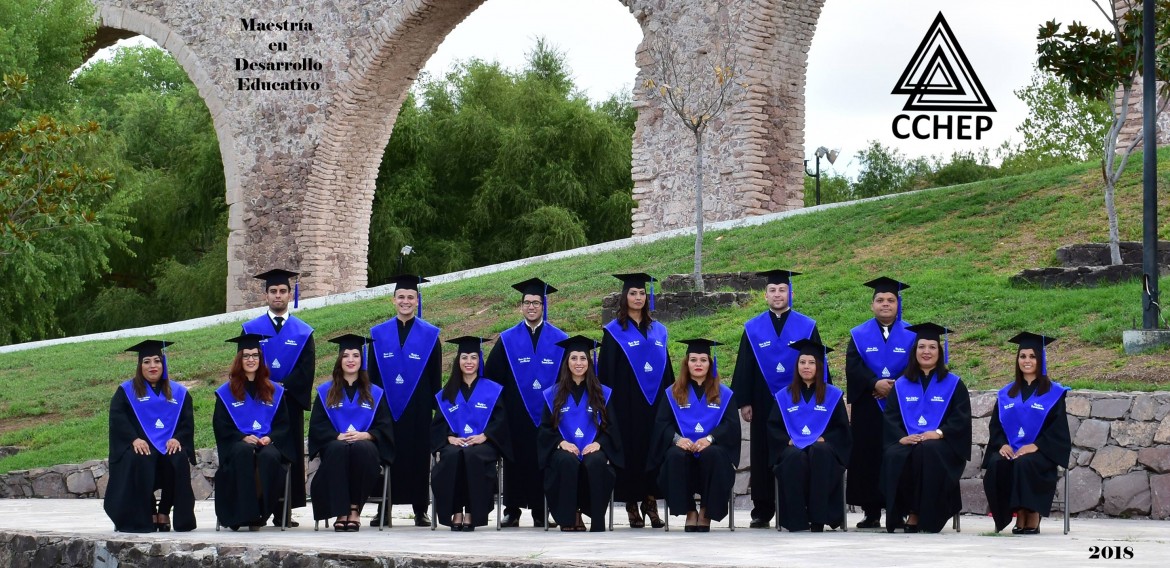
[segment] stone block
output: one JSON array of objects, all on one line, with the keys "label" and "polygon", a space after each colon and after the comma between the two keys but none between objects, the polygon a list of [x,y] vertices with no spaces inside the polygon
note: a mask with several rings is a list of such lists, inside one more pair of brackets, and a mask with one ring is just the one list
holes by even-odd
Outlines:
[{"label": "stone block", "polygon": [[1070,436],[1076,433],[1081,423],[1081,419],[1069,415],[1066,416]]},{"label": "stone block", "polygon": [[1155,519],[1165,519],[1170,518],[1170,474],[1150,476],[1149,481],[1151,496],[1151,505],[1150,516]]},{"label": "stone block", "polygon": [[1143,448],[1139,450],[1137,458],[1138,462],[1157,473],[1170,473],[1170,446],[1160,446],[1151,448]]},{"label": "stone block", "polygon": [[972,445],[971,450],[971,457],[965,466],[960,478],[976,478],[980,477],[982,462],[984,454],[983,446],[979,445]]},{"label": "stone block", "polygon": [[976,444],[987,445],[989,438],[989,426],[990,418],[972,419],[972,442]]},{"label": "stone block", "polygon": [[744,471],[736,474],[733,486],[733,493],[736,495],[743,495],[748,494],[750,485],[750,477],[748,472]]},{"label": "stone block", "polygon": [[1102,447],[1108,442],[1110,426],[1110,423],[1104,421],[1088,419],[1082,421],[1073,438],[1073,443],[1077,446],[1086,448],[1097,449]]},{"label": "stone block", "polygon": [[1094,418],[1115,419],[1119,419],[1125,416],[1131,405],[1131,398],[1101,398],[1093,401],[1090,415]]},{"label": "stone block", "polygon": [[971,396],[971,412],[973,418],[979,418],[990,417],[996,401],[996,393],[990,392],[988,393],[982,393]]},{"label": "stone block", "polygon": [[96,490],[97,498],[104,499],[106,490],[109,480],[110,475],[104,475],[96,479]]},{"label": "stone block", "polygon": [[97,488],[96,482],[90,470],[86,469],[72,473],[67,476],[65,481],[67,490],[71,493],[81,495],[86,495],[95,492]]},{"label": "stone block", "polygon": [[191,480],[191,484],[195,500],[206,500],[213,494],[213,485],[208,479],[208,478],[202,475],[194,475]]},{"label": "stone block", "polygon": [[1097,451],[1091,462],[1091,467],[1105,479],[1125,473],[1136,464],[1137,452],[1113,446],[1107,446]]},{"label": "stone block", "polygon": [[751,463],[750,444],[750,440],[743,440],[741,443],[741,455],[739,467],[741,469],[746,469],[750,468]]},{"label": "stone block", "polygon": [[31,476],[33,494],[37,497],[48,498],[67,498],[67,493],[63,477],[60,473],[52,472],[42,471],[41,475]]},{"label": "stone block", "polygon": [[1164,444],[1170,443],[1170,414],[1162,419],[1156,432],[1154,438],[1154,442]]},{"label": "stone block", "polygon": [[1069,486],[1070,490],[1069,501],[1069,509],[1072,514],[1095,509],[1100,502],[1102,497],[1102,478],[1089,468],[1085,467],[1077,467],[1069,471]]},{"label": "stone block", "polygon": [[988,511],[988,504],[981,479],[960,479],[960,490],[963,507],[962,512],[980,515],[986,515]]},{"label": "stone block", "polygon": [[1071,415],[1083,418],[1089,417],[1091,409],[1091,402],[1084,396],[1068,396],[1066,399],[1066,406],[1067,412]]},{"label": "stone block", "polygon": [[1112,437],[1117,444],[1121,446],[1135,447],[1145,447],[1151,445],[1157,426],[1155,422],[1118,421],[1112,423],[1110,432]]},{"label": "stone block", "polygon": [[1143,471],[1137,471],[1107,479],[1103,482],[1104,512],[1109,515],[1126,517],[1138,515],[1146,515],[1150,513],[1151,505],[1151,492],[1147,473]]},{"label": "stone block", "polygon": [[1154,420],[1158,407],[1155,397],[1150,394],[1142,394],[1135,397],[1130,412],[1129,420],[1138,421],[1149,421]]}]

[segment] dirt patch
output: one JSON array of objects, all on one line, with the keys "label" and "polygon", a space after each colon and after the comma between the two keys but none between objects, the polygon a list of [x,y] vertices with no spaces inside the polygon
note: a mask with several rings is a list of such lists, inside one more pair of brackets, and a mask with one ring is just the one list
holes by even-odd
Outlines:
[{"label": "dirt patch", "polygon": [[47,414],[38,416],[14,418],[6,418],[0,422],[0,434],[33,428],[45,424],[58,422],[63,418],[57,414]]}]

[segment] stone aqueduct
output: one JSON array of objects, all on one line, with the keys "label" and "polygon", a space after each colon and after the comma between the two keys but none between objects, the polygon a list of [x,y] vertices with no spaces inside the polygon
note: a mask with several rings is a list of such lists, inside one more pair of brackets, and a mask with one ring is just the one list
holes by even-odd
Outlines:
[{"label": "stone aqueduct", "polygon": [[[302,294],[316,296],[363,288],[367,283],[368,228],[378,168],[401,104],[416,76],[449,32],[485,0],[94,0],[100,27],[95,50],[126,36],[145,35],[174,55],[197,87],[212,116],[224,163],[230,231],[229,244],[228,310],[255,306],[259,289],[248,276],[276,265],[302,271]],[[644,38],[635,56],[641,85],[649,60],[645,42],[668,29],[700,45],[717,29],[711,22],[733,19],[740,58],[751,60],[748,91],[726,122],[708,135],[706,219],[724,220],[802,206],[804,95],[807,54],[824,0],[620,0],[640,25]],[[639,113],[633,145],[634,234],[642,234],[693,224],[690,134],[636,89],[634,103]],[[236,71],[235,59],[294,61],[309,57],[323,65],[319,71],[302,74]],[[272,81],[317,81],[320,90],[239,90],[242,75]],[[241,18],[267,22],[309,22],[313,30],[245,31]],[[288,47],[286,51],[270,51],[280,41]]]}]

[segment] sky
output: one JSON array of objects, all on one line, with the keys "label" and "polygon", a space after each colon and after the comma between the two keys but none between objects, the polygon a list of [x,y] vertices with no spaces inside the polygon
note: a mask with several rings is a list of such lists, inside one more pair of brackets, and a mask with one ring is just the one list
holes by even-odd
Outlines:
[{"label": "sky", "polygon": [[[1021,141],[1016,129],[1028,110],[1012,92],[1029,84],[1035,60],[1036,32],[1041,23],[1054,19],[1064,24],[1076,19],[1093,27],[1103,27],[1106,21],[1091,0],[826,0],[811,46],[807,73],[805,155],[810,159],[818,145],[840,150],[841,156],[833,167],[822,161],[822,169],[853,176],[857,173],[856,153],[874,139],[911,157],[997,147],[1006,140]],[[616,0],[488,0],[445,39],[424,70],[440,77],[458,60],[478,58],[519,70],[539,36],[565,53],[577,87],[597,102],[616,92],[632,89],[637,71],[633,55],[642,38],[641,29],[627,8]],[[907,96],[889,94],[934,19],[941,10],[995,107],[992,128],[979,140],[964,141],[896,139],[891,130],[891,121],[901,113]]]}]

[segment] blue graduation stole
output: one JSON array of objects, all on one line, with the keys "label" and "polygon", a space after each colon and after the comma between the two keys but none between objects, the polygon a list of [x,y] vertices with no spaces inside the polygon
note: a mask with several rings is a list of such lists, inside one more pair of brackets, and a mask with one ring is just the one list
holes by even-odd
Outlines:
[{"label": "blue graduation stole", "polygon": [[404,411],[416,388],[440,332],[439,328],[421,319],[416,317],[405,342],[400,346],[396,317],[370,329],[370,335],[374,339],[373,356],[381,374],[385,395],[393,418],[396,422]]},{"label": "blue graduation stole", "polygon": [[668,339],[667,329],[657,321],[650,322],[645,338],[631,321],[624,331],[615,318],[603,327],[610,332],[622,350],[630,364],[639,386],[650,406],[654,404],[667,362],[668,354],[666,346]]},{"label": "blue graduation stole", "polygon": [[826,385],[824,403],[817,405],[815,395],[806,401],[802,396],[798,395],[798,402],[791,403],[791,393],[787,388],[776,393],[775,398],[779,406],[784,424],[794,446],[801,450],[814,443],[822,436],[843,393],[839,388],[832,385]]},{"label": "blue graduation stole", "polygon": [[810,338],[816,324],[814,320],[791,309],[781,333],[778,337],[771,321],[771,311],[765,311],[745,323],[745,332],[750,343],[758,365],[768,387],[770,393],[775,394],[791,382],[800,353],[788,346],[797,340]]},{"label": "blue graduation stole", "polygon": [[273,382],[280,383],[293,371],[301,353],[314,330],[304,322],[290,314],[286,314],[286,319],[278,334],[267,313],[243,324],[243,332],[273,336],[260,341],[262,354],[270,371],[270,378]]},{"label": "blue graduation stole", "polygon": [[168,400],[161,392],[157,396],[147,383],[145,395],[139,398],[134,394],[133,379],[123,382],[121,386],[149,442],[160,452],[166,454],[166,442],[173,437],[184,401],[187,395],[187,390],[184,386],[173,381],[170,382],[172,398]]},{"label": "blue graduation stole", "polygon": [[272,430],[272,422],[284,392],[284,388],[278,384],[274,385],[275,389],[272,402],[265,403],[254,398],[245,392],[243,401],[235,400],[230,388],[230,381],[216,389],[216,395],[221,399],[237,428],[242,432],[260,437],[266,436]]},{"label": "blue graduation stole", "polygon": [[1050,410],[1069,389],[1058,383],[1053,382],[1048,392],[1042,395],[1034,394],[1026,401],[1022,400],[1022,392],[1013,397],[1008,396],[1011,384],[999,389],[996,402],[999,406],[999,416],[1006,438],[1013,451],[1017,451],[1023,446],[1034,442]]},{"label": "blue graduation stole", "polygon": [[[853,342],[865,365],[881,379],[891,379],[901,376],[908,363],[916,335],[906,329],[907,323],[899,318],[890,327],[888,340],[883,340],[880,326],[875,319],[871,319],[850,330]],[[884,412],[886,405],[886,399],[873,399]]]},{"label": "blue graduation stole", "polygon": [[[565,405],[559,410],[561,415],[558,424],[558,430],[563,439],[576,445],[579,451],[589,444],[594,442],[599,431],[600,414],[588,404],[588,396],[586,392],[578,403],[574,401],[572,396],[567,397]],[[554,413],[559,412],[553,407],[556,391],[555,385],[543,391],[543,398],[550,411]],[[605,385],[601,385],[604,402],[608,404],[612,390]],[[583,461],[583,455],[579,454],[578,459]]]},{"label": "blue graduation stole", "polygon": [[542,392],[555,383],[563,354],[563,348],[556,345],[557,342],[567,338],[567,334],[545,321],[534,350],[526,322],[522,322],[500,334],[499,339],[504,347],[506,356],[522,400],[529,415],[535,425],[539,426],[544,402]]},{"label": "blue graduation stole", "polygon": [[464,398],[461,390],[456,394],[455,403],[451,403],[443,398],[443,392],[436,393],[435,397],[438,403],[440,411],[446,420],[452,431],[459,437],[468,437],[483,433],[487,425],[496,402],[504,387],[498,383],[481,377],[477,381],[469,399]]},{"label": "blue graduation stole", "polygon": [[370,384],[372,403],[361,401],[359,392],[355,392],[353,398],[349,399],[343,391],[340,402],[333,407],[326,405],[328,392],[333,383],[331,381],[317,387],[318,397],[331,423],[336,431],[340,433],[356,431],[368,431],[375,415],[377,404],[384,390],[375,385]]},{"label": "blue graduation stole", "polygon": [[959,377],[949,372],[946,377],[935,377],[924,391],[920,382],[912,382],[904,377],[898,378],[895,383],[896,392],[904,426],[908,434],[920,434],[938,429],[950,400],[959,381]]},{"label": "blue graduation stole", "polygon": [[720,403],[700,401],[688,383],[687,387],[688,403],[684,406],[680,406],[671,391],[672,387],[667,387],[664,391],[664,396],[669,403],[674,415],[681,435],[693,441],[707,436],[721,421],[727,408],[733,405],[732,392],[730,388],[725,385],[719,384]]}]

